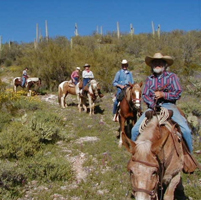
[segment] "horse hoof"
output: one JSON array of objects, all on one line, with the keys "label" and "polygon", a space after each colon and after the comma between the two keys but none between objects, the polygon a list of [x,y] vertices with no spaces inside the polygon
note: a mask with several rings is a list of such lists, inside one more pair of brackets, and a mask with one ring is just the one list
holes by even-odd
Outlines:
[{"label": "horse hoof", "polygon": [[116,138],[119,139],[120,139],[120,135],[116,135]]}]

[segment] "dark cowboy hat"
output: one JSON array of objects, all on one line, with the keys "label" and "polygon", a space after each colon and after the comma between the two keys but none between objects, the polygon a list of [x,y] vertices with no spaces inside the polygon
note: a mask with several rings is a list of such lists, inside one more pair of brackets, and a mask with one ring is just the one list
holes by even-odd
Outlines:
[{"label": "dark cowboy hat", "polygon": [[86,63],[83,67],[85,68],[86,67],[90,67],[90,65]]},{"label": "dark cowboy hat", "polygon": [[169,65],[167,66],[171,66],[173,63],[174,62],[172,57],[170,56],[164,56],[160,53],[155,53],[152,58],[151,56],[146,56],[145,61],[145,63],[149,66],[151,66],[151,62],[154,60],[162,60],[167,61],[165,62]]}]

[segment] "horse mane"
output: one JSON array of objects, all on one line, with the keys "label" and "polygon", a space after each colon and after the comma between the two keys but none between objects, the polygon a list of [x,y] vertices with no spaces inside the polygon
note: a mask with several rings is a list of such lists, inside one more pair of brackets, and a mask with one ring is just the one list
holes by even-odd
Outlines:
[{"label": "horse mane", "polygon": [[135,159],[141,159],[145,158],[149,155],[150,155],[152,143],[150,140],[146,140],[142,141],[137,140],[135,143],[136,143],[135,152]]},{"label": "horse mane", "polygon": [[149,140],[153,140],[156,136],[156,129],[158,129],[159,122],[157,116],[153,116],[150,120],[147,120],[147,118],[145,118],[141,125],[140,129],[140,133],[141,133],[139,137],[138,138],[139,141]]},{"label": "horse mane", "polygon": [[137,146],[136,147],[136,151],[138,151],[139,155],[142,156],[144,155],[142,154],[149,154],[151,150],[151,148],[152,142],[156,141],[161,137],[160,132],[160,125],[165,125],[169,130],[170,126],[169,123],[166,121],[168,117],[168,110],[163,108],[159,114],[160,115],[153,115],[151,119],[147,119],[147,117],[146,116],[143,122],[142,122],[139,130],[140,134],[136,142]]}]

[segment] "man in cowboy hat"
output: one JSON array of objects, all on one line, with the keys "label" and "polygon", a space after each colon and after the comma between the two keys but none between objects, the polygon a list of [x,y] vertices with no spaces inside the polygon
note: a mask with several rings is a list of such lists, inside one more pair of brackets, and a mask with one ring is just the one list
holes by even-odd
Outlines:
[{"label": "man in cowboy hat", "polygon": [[[86,92],[88,92],[87,84],[91,81],[90,80],[94,79],[94,75],[92,71],[90,69],[90,65],[86,63],[83,67],[85,68],[82,73],[83,83],[81,95],[82,97],[84,96]],[[98,90],[98,94],[101,99],[104,95],[101,93],[100,88],[99,87]]]},{"label": "man in cowboy hat", "polygon": [[[184,138],[189,148],[191,153],[193,149],[192,144],[192,140],[191,131],[189,127],[186,119],[180,113],[176,105],[176,101],[181,97],[182,90],[180,84],[179,79],[176,74],[166,71],[167,67],[173,65],[173,59],[169,56],[165,56],[160,53],[155,53],[152,58],[150,55],[145,58],[145,63],[150,66],[153,74],[148,77],[145,84],[142,95],[144,101],[147,105],[149,110],[153,110],[158,106],[166,108],[173,111],[172,120],[178,123]],[[136,140],[139,134],[139,128],[142,122],[145,117],[145,111],[136,123],[132,129],[132,135],[131,139],[134,141]]]},{"label": "man in cowboy hat", "polygon": [[[129,84],[129,83],[133,84],[134,82],[133,76],[131,72],[128,69],[128,61],[125,59],[123,59],[121,63],[122,69],[117,72],[113,81],[113,86],[117,87],[117,90],[116,97],[121,93],[123,89],[127,87]],[[118,98],[115,98],[113,108],[113,121],[117,122],[118,120],[118,115],[117,113],[118,109],[118,105],[119,101]]]}]

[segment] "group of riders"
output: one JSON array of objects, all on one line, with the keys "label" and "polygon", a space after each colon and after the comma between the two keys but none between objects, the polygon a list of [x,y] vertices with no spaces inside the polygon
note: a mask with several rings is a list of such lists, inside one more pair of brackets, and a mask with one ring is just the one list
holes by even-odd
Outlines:
[{"label": "group of riders", "polygon": [[[147,77],[142,93],[142,97],[147,106],[147,109],[140,117],[137,121],[133,127],[131,131],[131,140],[136,141],[139,134],[139,129],[141,124],[145,117],[145,114],[147,110],[151,110],[155,111],[161,107],[163,107],[169,110],[172,110],[173,112],[172,120],[178,124],[189,149],[190,153],[193,150],[191,130],[185,117],[181,113],[176,105],[176,101],[180,99],[182,91],[178,76],[171,72],[167,71],[167,68],[175,62],[171,56],[164,55],[160,53],[156,53],[152,56],[148,56],[144,59],[146,64],[151,67],[152,74]],[[117,89],[116,97],[118,97],[124,89],[129,86],[129,83],[134,84],[134,79],[132,73],[128,69],[128,62],[124,59],[121,63],[122,68],[117,72],[114,79],[113,84]],[[117,107],[119,102],[119,98],[116,98],[114,102],[113,111],[113,121],[118,121],[118,116]]]},{"label": "group of riders", "polygon": [[[72,82],[76,85],[80,82],[79,88],[81,92],[80,91],[80,96],[83,97],[87,94],[88,90],[88,87],[90,83],[90,80],[94,79],[94,75],[92,71],[90,69],[90,65],[86,63],[83,67],[84,67],[84,70],[82,72],[82,81],[80,81],[80,76],[79,74],[81,70],[80,67],[77,67],[75,71],[72,72],[71,77]],[[104,95],[101,92],[100,88],[96,89],[98,90],[98,94],[101,99]]]},{"label": "group of riders", "polygon": [[[154,110],[159,107],[163,107],[173,111],[172,120],[176,122],[179,126],[189,149],[191,153],[193,149],[191,130],[188,125],[186,118],[182,116],[179,110],[176,105],[176,100],[180,99],[182,91],[178,76],[171,72],[167,71],[167,68],[175,62],[171,56],[164,55],[160,53],[156,53],[152,56],[148,56],[144,59],[146,64],[151,67],[152,74],[147,77],[142,93],[142,97],[148,108],[147,110]],[[131,71],[128,70],[129,65],[127,60],[123,59],[121,63],[121,69],[117,72],[113,81],[113,86],[117,88],[116,98],[121,94],[123,90],[129,86],[129,84],[134,84],[134,79]],[[80,79],[80,73],[81,69],[78,67],[72,72],[71,76],[72,84],[77,85],[79,81],[80,83],[79,87],[81,92],[80,95],[81,97],[87,94],[89,81],[94,79],[94,75],[90,68],[90,64],[86,64],[83,66],[84,70],[82,72],[82,82]],[[133,127],[131,131],[131,139],[135,142],[139,134],[139,128],[141,123],[145,117],[145,112],[141,116]],[[119,98],[114,99],[113,112],[113,121],[118,121],[118,110]],[[26,80],[28,76],[27,72],[28,68],[23,70],[22,81],[22,87],[25,87]],[[98,90],[98,94],[101,99],[103,96],[99,87]]]}]

